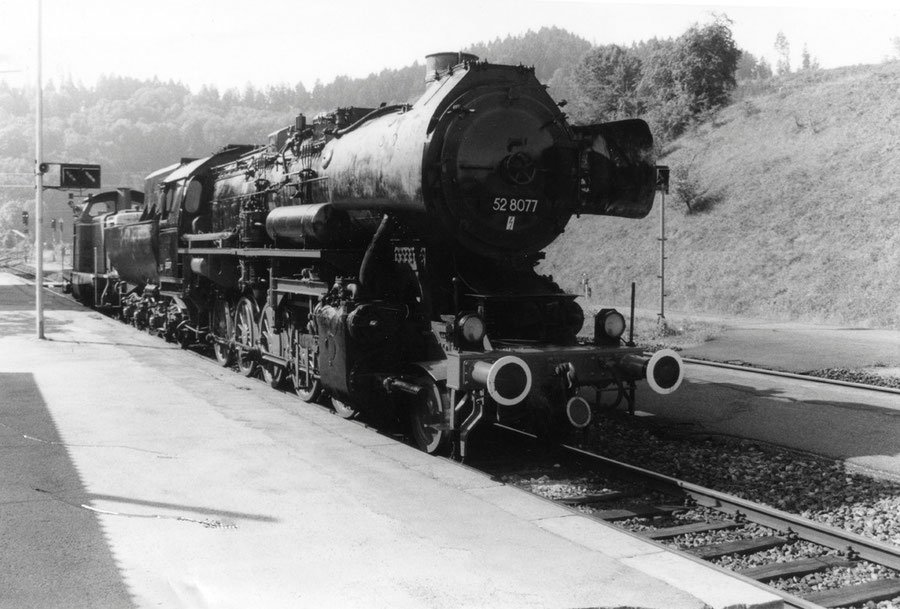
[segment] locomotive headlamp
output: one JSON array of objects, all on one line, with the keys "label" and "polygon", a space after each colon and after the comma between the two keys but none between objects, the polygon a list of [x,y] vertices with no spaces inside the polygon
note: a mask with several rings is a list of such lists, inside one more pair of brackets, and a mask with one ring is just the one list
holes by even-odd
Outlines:
[{"label": "locomotive headlamp", "polygon": [[602,309],[595,315],[595,342],[599,344],[617,344],[625,330],[626,324],[624,316],[614,309]]},{"label": "locomotive headlamp", "polygon": [[472,314],[466,314],[459,318],[457,325],[460,337],[466,342],[476,344],[480,344],[484,337],[485,333],[485,326],[483,321],[478,315]]}]

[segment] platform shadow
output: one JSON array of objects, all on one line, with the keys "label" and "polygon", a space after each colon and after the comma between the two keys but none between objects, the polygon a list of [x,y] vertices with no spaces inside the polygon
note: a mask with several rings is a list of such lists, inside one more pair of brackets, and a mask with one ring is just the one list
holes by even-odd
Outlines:
[{"label": "platform shadow", "polygon": [[[96,515],[56,499],[56,494],[78,491],[83,488],[83,482],[61,439],[32,373],[0,373],[0,530],[5,560],[0,559],[0,586],[4,606],[26,609],[70,606],[134,608],[135,604],[126,586]],[[30,441],[25,435],[43,438],[43,442]]]},{"label": "platform shadow", "polygon": [[240,521],[275,522],[274,518],[265,515],[217,509],[213,507],[169,503],[116,495],[91,493],[64,441],[33,374],[0,372],[0,549],[0,606],[21,609],[43,609],[50,607],[132,608],[138,606],[128,587],[122,565],[116,560],[114,540],[110,539],[101,519],[114,517],[166,518],[211,528],[235,528]]},{"label": "platform shadow", "polygon": [[[208,518],[274,523],[278,522],[278,519],[264,515],[205,507],[146,500],[107,494],[92,494],[85,494],[85,498],[91,501],[103,501],[118,504],[169,511],[175,511],[193,515],[198,515]],[[131,513],[123,511],[118,511],[114,514],[125,516],[136,517],[161,517],[157,514]],[[169,517],[184,520],[192,520],[186,516],[175,516],[165,515]]]}]

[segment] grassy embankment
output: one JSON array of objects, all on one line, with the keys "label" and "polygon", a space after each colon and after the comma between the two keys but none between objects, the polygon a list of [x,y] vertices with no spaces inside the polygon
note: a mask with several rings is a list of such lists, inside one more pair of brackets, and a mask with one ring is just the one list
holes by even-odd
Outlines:
[{"label": "grassy embankment", "polygon": [[[689,214],[677,196],[667,195],[667,312],[722,314],[756,318],[900,328],[900,103],[900,61],[887,64],[802,73],[774,80],[767,90],[753,94],[739,91],[740,100],[669,146],[658,162],[672,168],[685,167],[704,193],[702,210]],[[550,247],[540,272],[552,274],[565,289],[578,293],[583,271],[592,279],[593,302],[627,305],[631,280],[638,283],[638,307],[654,310],[658,302],[658,198],[653,213],[642,221],[588,216],[572,220],[563,236]]]}]

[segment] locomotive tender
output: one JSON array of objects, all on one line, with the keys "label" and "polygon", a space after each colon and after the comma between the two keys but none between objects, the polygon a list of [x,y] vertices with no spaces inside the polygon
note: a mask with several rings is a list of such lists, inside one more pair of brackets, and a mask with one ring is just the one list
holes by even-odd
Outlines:
[{"label": "locomotive tender", "polygon": [[259,372],[274,385],[288,379],[304,401],[329,398],[336,413],[349,418],[362,409],[395,408],[409,415],[416,444],[430,453],[452,446],[464,457],[469,436],[481,420],[523,421],[538,433],[566,421],[583,428],[604,399],[613,406],[625,398],[633,409],[636,381],[645,379],[656,392],[671,393],[683,379],[680,357],[667,350],[650,355],[624,341],[625,317],[611,308],[597,313],[593,341],[576,338],[585,318],[574,297],[534,270],[543,249],[561,234],[573,214],[593,214],[640,218],[648,215],[654,199],[655,171],[650,130],[641,120],[573,127],[528,67],[489,64],[462,52],[428,56],[425,94],[413,104],[339,109],[274,132],[265,146],[229,145],[205,159],[187,159],[148,175],[144,193],[123,189],[87,197],[76,222],[76,259],[71,281],[76,297],[94,306],[111,307],[125,320],[183,344],[209,342],[222,366],[234,363],[244,375]]}]

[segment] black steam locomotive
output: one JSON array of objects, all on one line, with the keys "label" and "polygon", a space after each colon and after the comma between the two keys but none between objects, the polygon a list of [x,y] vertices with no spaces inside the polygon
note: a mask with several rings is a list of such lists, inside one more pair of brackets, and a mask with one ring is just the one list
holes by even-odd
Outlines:
[{"label": "black steam locomotive", "polygon": [[365,409],[393,408],[409,415],[416,444],[430,453],[452,446],[464,457],[468,436],[481,420],[523,421],[539,432],[565,422],[584,428],[601,402],[634,404],[635,382],[644,379],[659,393],[673,392],[683,379],[680,358],[670,350],[650,355],[624,342],[625,317],[612,309],[597,313],[593,341],[576,338],[585,318],[574,297],[534,270],[543,249],[561,234],[573,214],[594,214],[641,218],[651,211],[656,174],[649,128],[640,120],[572,127],[528,67],[488,64],[468,54],[446,53],[428,56],[426,92],[415,104],[339,109],[274,132],[264,146],[230,145],[203,159],[187,159],[148,175],[144,193],[123,189],[87,197],[76,223],[75,267],[70,280],[76,297],[93,306],[111,308],[128,322],[186,345],[208,342],[222,366],[235,364],[246,376],[259,372],[274,385],[288,379],[304,401],[329,398],[335,412],[348,418]]}]

